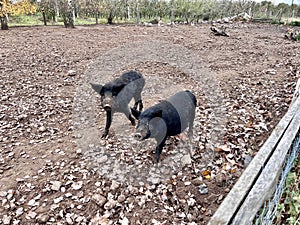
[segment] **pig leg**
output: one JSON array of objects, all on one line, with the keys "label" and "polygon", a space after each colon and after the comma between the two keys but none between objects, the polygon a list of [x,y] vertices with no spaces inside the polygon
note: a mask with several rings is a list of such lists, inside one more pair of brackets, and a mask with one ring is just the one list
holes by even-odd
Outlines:
[{"label": "pig leg", "polygon": [[130,121],[133,126],[135,126],[135,120],[130,111],[128,107],[124,107],[122,110],[122,111]]},{"label": "pig leg", "polygon": [[139,111],[141,112],[143,108],[142,98],[141,100],[140,98],[139,105]]},{"label": "pig leg", "polygon": [[155,151],[154,160],[153,160],[155,164],[157,164],[159,160],[160,156],[161,153],[166,141],[166,137],[159,143],[161,144],[158,144]]},{"label": "pig leg", "polygon": [[134,108],[136,111],[139,103],[139,102],[140,101],[136,101],[133,108]]},{"label": "pig leg", "polygon": [[106,114],[106,124],[104,132],[102,136],[102,138],[106,138],[108,134],[110,126],[111,126],[112,118],[112,113],[111,111],[107,111]]},{"label": "pig leg", "polygon": [[195,116],[194,114],[191,118],[191,120],[189,122],[188,136],[189,138],[189,147],[190,145],[189,151],[190,157],[193,158],[193,154],[194,155],[192,142],[193,136],[193,128],[194,116]]},{"label": "pig leg", "polygon": [[188,134],[190,141],[192,139],[193,135],[193,121],[190,121],[189,124]]},{"label": "pig leg", "polygon": [[139,96],[134,96],[135,103],[133,108],[134,108],[136,111],[139,105],[139,111],[141,112],[143,108],[142,97],[141,99],[141,94],[137,95]]},{"label": "pig leg", "polygon": [[192,114],[188,117],[190,118],[188,123],[189,127],[188,134],[190,141],[193,137],[193,125],[195,117],[195,112],[189,113]]},{"label": "pig leg", "polygon": [[143,105],[142,100],[138,100],[140,101],[136,101],[133,108],[134,108],[136,111],[139,105],[139,111],[141,112],[143,108]]}]

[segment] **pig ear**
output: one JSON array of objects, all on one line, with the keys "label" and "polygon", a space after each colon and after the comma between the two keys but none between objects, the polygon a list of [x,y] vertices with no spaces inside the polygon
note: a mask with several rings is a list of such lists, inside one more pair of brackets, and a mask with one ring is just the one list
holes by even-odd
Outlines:
[{"label": "pig ear", "polygon": [[119,84],[121,85],[117,85],[113,87],[113,95],[117,95],[124,87],[126,85],[123,84]]},{"label": "pig ear", "polygon": [[131,110],[132,115],[138,120],[141,113],[141,112],[133,108],[130,108]]},{"label": "pig ear", "polygon": [[162,110],[160,109],[152,113],[153,117],[162,117]]},{"label": "pig ear", "polygon": [[102,91],[101,91],[103,87],[102,85],[98,84],[96,84],[90,83],[93,89],[99,94],[101,94]]}]

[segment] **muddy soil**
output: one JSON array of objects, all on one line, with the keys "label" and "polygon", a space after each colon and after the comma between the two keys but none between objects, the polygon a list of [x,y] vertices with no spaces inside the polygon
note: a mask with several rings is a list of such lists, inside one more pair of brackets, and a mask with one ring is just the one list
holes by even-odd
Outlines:
[{"label": "muddy soil", "polygon": [[[1,89],[0,106],[0,221],[4,224],[199,224],[206,224],[280,119],[288,109],[300,71],[300,44],[283,38],[288,27],[262,24],[234,23],[228,25],[229,37],[215,36],[209,31],[210,24],[147,27],[141,26],[79,26],[72,30],[59,27],[20,27],[0,32],[0,85]],[[162,173],[159,179],[147,179],[147,174],[156,169],[152,163],[154,143],[150,140],[139,143],[132,138],[134,129],[123,115],[116,115],[108,139],[100,139],[105,123],[105,114],[101,108],[99,98],[88,85],[93,81],[101,83],[114,78],[130,68],[142,73],[147,82],[143,96],[146,108],[182,89],[192,90],[198,98],[192,143],[193,157],[188,159],[177,149],[185,149],[188,141],[185,133],[169,139],[164,149],[157,176]],[[116,162],[123,166],[116,171],[123,176],[111,174]],[[143,171],[144,179],[139,179],[133,171]],[[161,46],[161,51],[170,58],[161,58],[157,46]],[[108,159],[103,153],[105,149],[112,157]],[[176,161],[177,154],[182,154],[180,160]],[[149,43],[158,43],[153,48]],[[124,169],[132,172],[123,174]],[[124,59],[127,51],[131,54]]]}]

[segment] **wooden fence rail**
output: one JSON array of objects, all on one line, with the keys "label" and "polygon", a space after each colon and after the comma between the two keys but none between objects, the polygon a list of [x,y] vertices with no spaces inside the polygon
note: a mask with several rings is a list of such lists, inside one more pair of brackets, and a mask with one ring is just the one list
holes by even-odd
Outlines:
[{"label": "wooden fence rail", "polygon": [[270,136],[261,148],[257,154],[245,170],[242,175],[224,200],[207,225],[244,225],[253,224],[253,219],[263,204],[274,192],[288,152],[300,128],[300,79],[299,79],[296,86],[296,90],[290,107],[288,111],[280,121],[273,131]]}]

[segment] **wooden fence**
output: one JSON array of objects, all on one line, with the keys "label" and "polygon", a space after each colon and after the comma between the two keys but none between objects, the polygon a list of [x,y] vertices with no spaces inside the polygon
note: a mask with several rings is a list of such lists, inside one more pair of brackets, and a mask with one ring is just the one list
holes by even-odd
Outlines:
[{"label": "wooden fence", "polygon": [[209,222],[208,225],[244,225],[253,224],[253,219],[263,204],[274,192],[284,164],[288,151],[292,145],[295,138],[299,131],[300,127],[300,79],[299,79],[296,86],[296,90],[292,102],[288,111],[275,128],[267,140],[254,158],[245,170],[242,175],[222,203]]}]

